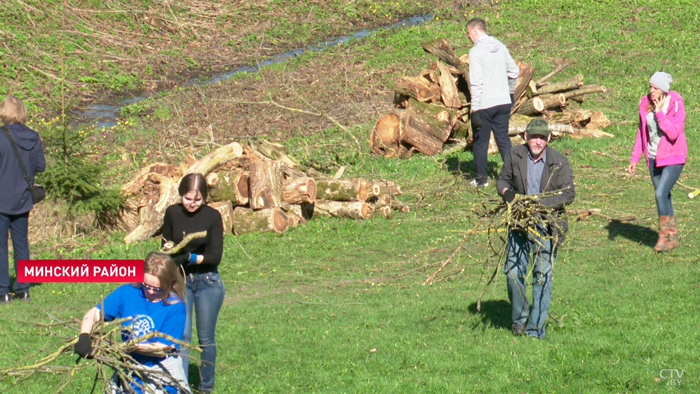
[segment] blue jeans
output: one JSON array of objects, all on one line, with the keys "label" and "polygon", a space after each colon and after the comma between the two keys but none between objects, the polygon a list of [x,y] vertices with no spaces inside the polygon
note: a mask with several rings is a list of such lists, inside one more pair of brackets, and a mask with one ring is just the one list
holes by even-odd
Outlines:
[{"label": "blue jeans", "polygon": [[[9,294],[10,288],[9,262],[8,251],[8,233],[11,233],[14,253],[14,258],[15,276],[17,273],[18,267],[17,260],[29,260],[28,227],[28,222],[29,212],[17,215],[9,215],[0,213],[0,297]],[[16,294],[28,291],[30,283],[25,283],[15,282],[13,287]]]},{"label": "blue jeans", "polygon": [[671,194],[671,190],[679,178],[685,164],[675,165],[671,165],[660,167],[656,167],[654,159],[649,159],[649,167],[650,173],[655,190],[655,197],[659,216],[674,216],[674,212],[672,204]]},{"label": "blue jeans", "polygon": [[[512,305],[512,322],[517,323],[523,323],[527,321],[526,334],[540,338],[545,338],[545,322],[548,313],[551,296],[553,267],[556,257],[555,241],[551,239],[518,230],[510,231],[507,246],[507,256],[504,269],[507,279],[508,295]],[[531,251],[534,258],[533,277],[533,299],[532,310],[530,311],[526,294],[526,280]]]},{"label": "blue jeans", "polygon": [[[196,315],[196,324],[199,344],[203,351],[201,355],[200,380],[199,390],[213,390],[214,386],[217,349],[216,350],[215,332],[218,315],[225,296],[225,287],[217,271],[198,274],[188,274],[186,278],[186,285],[187,289],[186,300],[187,317],[183,341],[191,343],[193,328],[193,308]],[[183,357],[183,364],[185,376],[189,374],[189,357]],[[184,349],[180,352],[185,356],[189,355],[189,349]]]}]

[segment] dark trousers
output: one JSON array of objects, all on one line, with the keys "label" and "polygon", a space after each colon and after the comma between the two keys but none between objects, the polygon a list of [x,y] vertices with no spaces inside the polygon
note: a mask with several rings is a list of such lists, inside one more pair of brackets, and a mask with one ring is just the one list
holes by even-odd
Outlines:
[{"label": "dark trousers", "polygon": [[476,178],[478,183],[485,183],[487,179],[488,146],[491,132],[493,132],[502,160],[508,156],[511,148],[511,142],[508,136],[508,126],[512,104],[506,104],[490,108],[479,110],[481,125],[477,127],[472,123],[473,141],[473,152],[474,160],[477,176]]},{"label": "dark trousers", "polygon": [[[0,296],[8,294],[10,290],[10,280],[8,250],[8,233],[11,233],[13,244],[15,268],[15,275],[17,272],[17,264],[18,260],[29,260],[28,227],[28,222],[29,212],[17,215],[9,215],[0,213]],[[14,282],[14,289],[15,293],[22,293],[28,290],[30,283],[26,283]]]}]

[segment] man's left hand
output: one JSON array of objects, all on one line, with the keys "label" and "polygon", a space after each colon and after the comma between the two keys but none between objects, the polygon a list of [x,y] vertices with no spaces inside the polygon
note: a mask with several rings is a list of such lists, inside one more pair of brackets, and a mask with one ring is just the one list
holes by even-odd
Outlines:
[{"label": "man's left hand", "polygon": [[510,189],[508,189],[504,191],[502,198],[503,198],[503,202],[508,203],[512,203],[512,202],[515,198],[517,194],[512,190]]}]

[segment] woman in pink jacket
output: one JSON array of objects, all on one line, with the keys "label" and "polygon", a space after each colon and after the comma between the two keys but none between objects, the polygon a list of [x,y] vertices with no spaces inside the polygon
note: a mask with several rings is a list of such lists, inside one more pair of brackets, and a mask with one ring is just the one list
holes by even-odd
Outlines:
[{"label": "woman in pink jacket", "polygon": [[659,238],[653,250],[660,251],[667,251],[677,248],[679,244],[676,219],[671,200],[671,190],[681,174],[687,155],[687,146],[684,131],[685,112],[683,100],[679,93],[670,90],[672,79],[671,75],[662,71],[653,74],[649,82],[649,94],[642,97],[639,106],[640,121],[635,144],[628,169],[629,174],[635,174],[635,168],[643,153],[647,162],[655,190],[655,195],[659,220]]}]

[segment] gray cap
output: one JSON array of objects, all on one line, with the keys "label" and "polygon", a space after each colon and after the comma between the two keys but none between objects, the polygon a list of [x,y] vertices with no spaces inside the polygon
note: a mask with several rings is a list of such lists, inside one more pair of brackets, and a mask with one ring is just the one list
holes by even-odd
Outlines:
[{"label": "gray cap", "polygon": [[671,75],[663,71],[659,71],[654,73],[650,79],[649,83],[656,86],[664,92],[667,93],[669,92],[672,81]]}]

